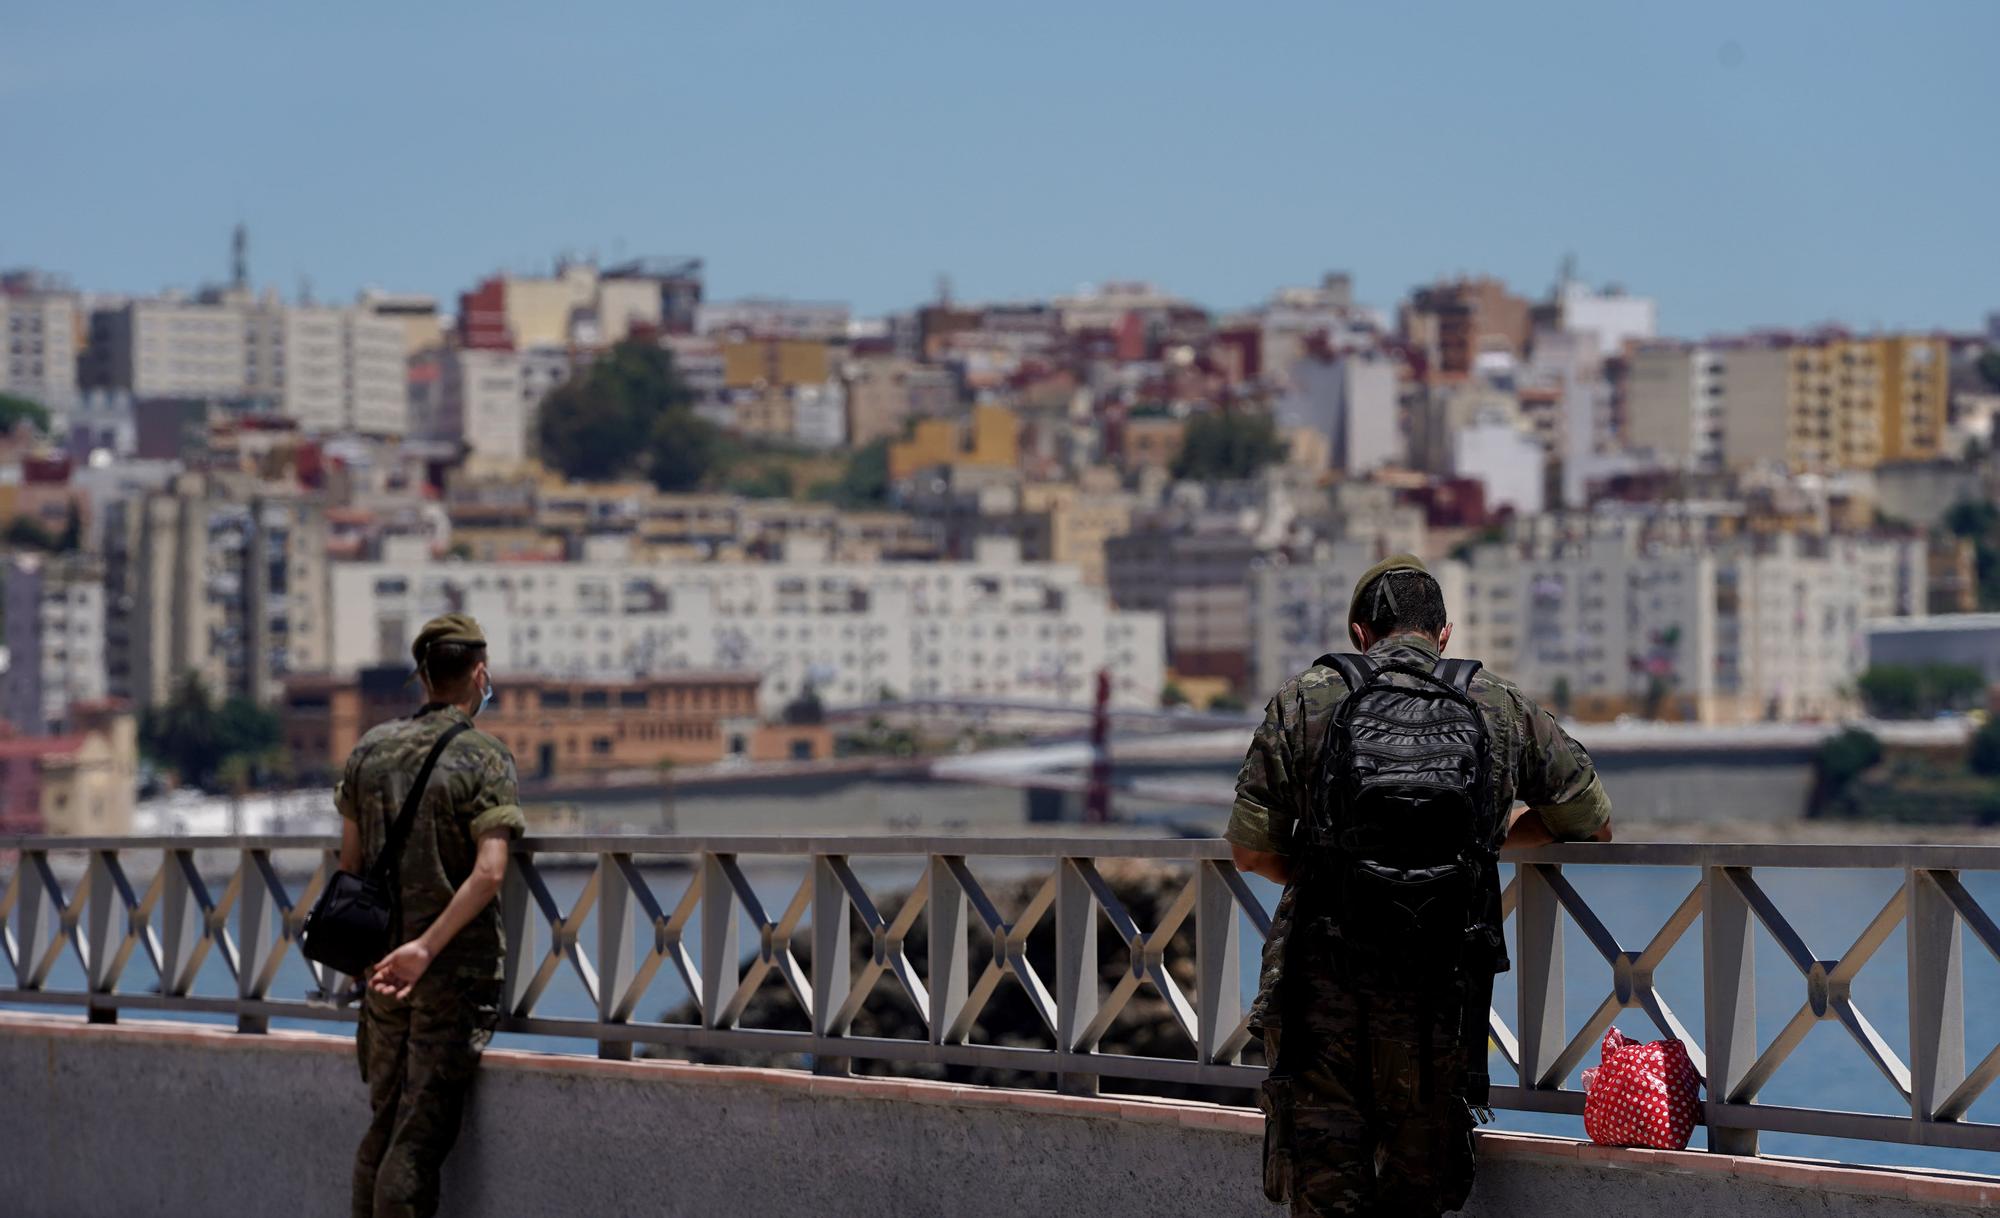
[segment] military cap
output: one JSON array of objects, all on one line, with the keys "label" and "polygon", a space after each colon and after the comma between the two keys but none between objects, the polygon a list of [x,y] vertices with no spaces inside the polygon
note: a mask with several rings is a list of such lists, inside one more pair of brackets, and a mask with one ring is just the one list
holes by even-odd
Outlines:
[{"label": "military cap", "polygon": [[1364,602],[1373,585],[1384,576],[1392,572],[1407,570],[1429,575],[1427,568],[1421,560],[1414,555],[1405,553],[1391,556],[1380,561],[1366,571],[1356,583],[1350,604],[1349,623],[1365,623],[1374,615],[1364,611]]},{"label": "military cap", "polygon": [[423,626],[412,645],[412,657],[419,668],[423,666],[428,650],[433,644],[446,643],[484,646],[486,641],[481,628],[472,616],[461,613],[451,613],[434,618]]}]

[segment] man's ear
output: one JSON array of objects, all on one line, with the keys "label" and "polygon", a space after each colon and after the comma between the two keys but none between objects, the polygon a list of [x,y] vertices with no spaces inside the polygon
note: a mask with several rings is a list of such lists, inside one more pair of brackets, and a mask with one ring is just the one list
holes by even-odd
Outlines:
[{"label": "man's ear", "polygon": [[1359,623],[1350,623],[1349,628],[1350,639],[1357,652],[1366,653],[1369,643],[1366,629]]},{"label": "man's ear", "polygon": [[1442,653],[1448,645],[1452,634],[1452,624],[1447,623],[1443,628],[1438,637],[1438,644],[1440,653]]}]

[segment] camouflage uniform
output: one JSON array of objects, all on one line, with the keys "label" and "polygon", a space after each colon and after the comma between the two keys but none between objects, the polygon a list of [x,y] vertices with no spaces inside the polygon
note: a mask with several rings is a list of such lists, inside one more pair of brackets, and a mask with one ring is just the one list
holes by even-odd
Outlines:
[{"label": "camouflage uniform", "polygon": [[[1279,1035],[1299,1035],[1287,1071],[1267,1091],[1268,1135],[1281,1153],[1266,1161],[1273,1192],[1291,1197],[1294,1214],[1435,1214],[1459,1208],[1472,1185],[1471,1115],[1457,1090],[1466,1068],[1453,1012],[1418,1010],[1389,978],[1374,984],[1364,972],[1342,976],[1335,968],[1329,930],[1321,921],[1297,918],[1298,885],[1288,885],[1275,910],[1251,1022],[1263,1032],[1268,1059],[1276,1062]],[[1492,797],[1500,814],[1525,801],[1559,838],[1588,838],[1607,821],[1611,808],[1586,751],[1514,686],[1481,670],[1470,690],[1488,725]],[[1242,766],[1227,837],[1234,844],[1256,851],[1291,853],[1294,827],[1306,815],[1326,724],[1348,689],[1334,669],[1316,665],[1292,680],[1271,701]],[[1402,634],[1378,643],[1367,654],[1377,666],[1398,662],[1429,666],[1439,658],[1438,646],[1420,635]],[[1300,991],[1287,995],[1278,984],[1293,936]],[[1428,1040],[1439,1086],[1426,1090],[1418,1085],[1421,1046]],[[1305,1026],[1279,1031],[1288,1006]],[[1419,1023],[1426,1015],[1435,1023],[1427,1037]]]},{"label": "camouflage uniform", "polygon": [[[468,1084],[499,1017],[503,935],[497,901],[480,912],[440,951],[405,1000],[370,991],[365,997],[356,1049],[370,1096],[373,1119],[357,1153],[352,1184],[352,1213],[358,1218],[433,1214],[437,1208],[439,1171],[457,1136]],[[517,837],[524,828],[513,757],[503,744],[482,732],[470,729],[445,746],[418,807],[399,864],[402,925],[396,942],[412,940],[440,915],[473,869],[479,836],[500,828]],[[335,797],[339,813],[359,825],[366,859],[373,862],[430,748],[447,728],[468,718],[461,709],[445,706],[378,726],[363,737],[348,760]]]}]

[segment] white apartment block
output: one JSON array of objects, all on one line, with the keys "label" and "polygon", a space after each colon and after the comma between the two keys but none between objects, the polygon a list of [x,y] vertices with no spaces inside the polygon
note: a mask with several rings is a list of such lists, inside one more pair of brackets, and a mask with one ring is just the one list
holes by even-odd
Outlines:
[{"label": "white apartment block", "polygon": [[1724,463],[1722,397],[1724,380],[1721,353],[1699,346],[1663,345],[1643,348],[1633,355],[1626,388],[1625,439],[1631,449],[1649,451],[1660,463],[1677,469],[1720,470]]},{"label": "white apartment block", "polygon": [[1563,682],[1574,705],[1641,712],[1658,695],[1691,708],[1705,722],[1829,718],[1851,710],[1852,683],[1866,663],[1863,622],[1921,612],[1925,580],[1922,541],[1780,536],[1758,543],[1709,548],[1666,544],[1607,528],[1573,540],[1493,544],[1475,548],[1460,575],[1462,590],[1447,600],[1454,626],[1453,652],[1478,658],[1537,698],[1549,702]]},{"label": "white apartment block", "polygon": [[[1356,581],[1381,556],[1378,547],[1368,542],[1346,541],[1323,545],[1310,561],[1265,560],[1253,567],[1250,579],[1250,626],[1253,632],[1251,661],[1252,701],[1270,696],[1327,651],[1352,652],[1347,630],[1347,610]],[[1452,588],[1445,586],[1449,608]]]},{"label": "white apartment block", "polygon": [[409,408],[405,363],[405,327],[401,321],[359,309],[298,307],[283,312],[284,368],[281,411],[308,431],[400,435],[407,431]]},{"label": "white apartment block", "polygon": [[1292,389],[1273,409],[1280,428],[1306,428],[1328,437],[1330,466],[1354,475],[1404,460],[1405,448],[1399,425],[1396,368],[1387,357],[1351,353],[1330,361],[1309,357],[1292,364],[1288,377]]},{"label": "white apartment block", "polygon": [[510,671],[616,680],[680,670],[751,669],[764,675],[765,711],[775,712],[810,685],[831,705],[866,703],[887,689],[900,696],[965,696],[1086,703],[1093,697],[1096,671],[1109,667],[1117,705],[1156,706],[1164,678],[1164,629],[1159,613],[1118,611],[1070,565],[1022,563],[1008,546],[986,546],[976,561],[914,565],[806,562],[767,564],[642,565],[618,562],[548,564],[436,563],[419,550],[391,545],[382,561],[334,566],[330,670],[344,675],[370,665],[406,663],[409,640],[424,621],[440,613],[465,610],[478,618],[488,638],[497,682]]},{"label": "white apartment block", "polygon": [[697,306],[694,327],[699,336],[743,335],[751,337],[839,342],[846,339],[850,318],[850,308],[845,304],[754,298],[730,302],[706,301]]},{"label": "white apartment block", "polygon": [[92,559],[15,555],[4,569],[5,636],[11,661],[0,681],[0,716],[25,735],[62,734],[70,730],[71,708],[78,703],[100,701],[107,696],[106,601],[102,571]]},{"label": "white apartment block", "polygon": [[70,409],[77,397],[77,300],[72,294],[31,289],[17,293],[0,288],[0,392],[32,400],[61,416]]},{"label": "white apartment block", "polygon": [[152,297],[97,311],[92,320],[92,382],[98,387],[128,390],[134,399],[163,398],[264,399],[307,431],[400,435],[410,426],[403,322],[362,307],[284,306],[271,297],[253,298],[242,292],[224,292],[193,300]]},{"label": "white apartment block", "polygon": [[1657,331],[1657,305],[1653,299],[1626,295],[1615,291],[1600,292],[1573,281],[1565,281],[1559,296],[1563,329],[1570,333],[1594,335],[1601,356],[1616,355],[1628,341],[1643,341],[1653,338]]}]

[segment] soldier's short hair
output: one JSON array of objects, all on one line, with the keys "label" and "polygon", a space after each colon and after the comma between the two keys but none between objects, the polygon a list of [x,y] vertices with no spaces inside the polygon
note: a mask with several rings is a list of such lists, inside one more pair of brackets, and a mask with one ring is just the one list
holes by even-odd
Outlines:
[{"label": "soldier's short hair", "polygon": [[1447,624],[1447,614],[1440,584],[1424,571],[1397,569],[1379,577],[1367,592],[1365,624],[1376,638],[1384,638],[1397,633],[1418,632],[1433,636],[1439,635]]},{"label": "soldier's short hair", "polygon": [[426,647],[421,669],[433,693],[449,693],[457,691],[469,677],[476,665],[486,657],[486,646],[482,643],[436,642]]}]

